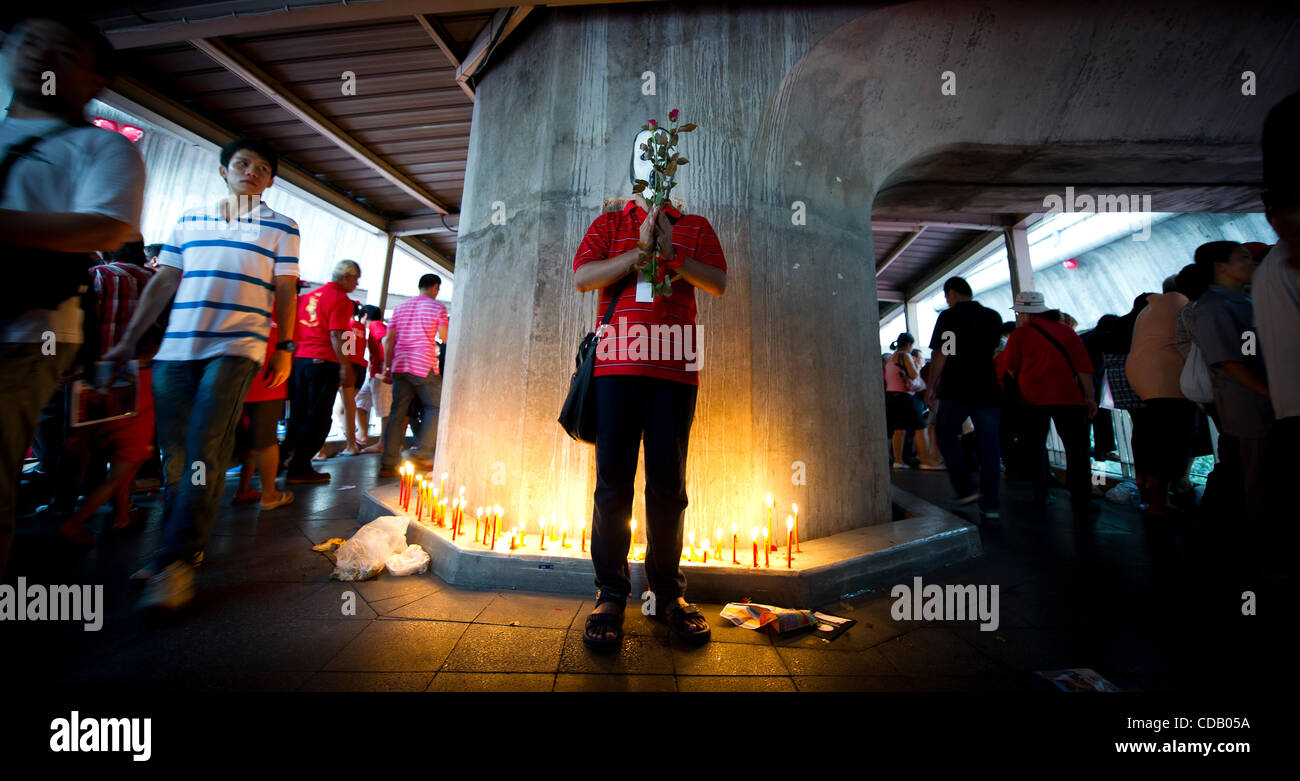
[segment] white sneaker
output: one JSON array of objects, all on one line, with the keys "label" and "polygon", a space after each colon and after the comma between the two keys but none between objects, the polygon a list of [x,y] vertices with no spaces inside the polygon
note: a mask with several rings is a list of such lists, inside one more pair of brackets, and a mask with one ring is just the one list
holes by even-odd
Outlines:
[{"label": "white sneaker", "polygon": [[141,608],[160,608],[172,611],[181,610],[194,600],[196,575],[193,567],[186,563],[177,561],[170,565],[150,580],[141,601]]}]

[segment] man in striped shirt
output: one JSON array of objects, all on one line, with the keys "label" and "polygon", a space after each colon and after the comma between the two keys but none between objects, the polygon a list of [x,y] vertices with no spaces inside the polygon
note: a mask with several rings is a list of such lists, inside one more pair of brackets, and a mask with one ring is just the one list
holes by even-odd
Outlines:
[{"label": "man in striped shirt", "polygon": [[[610,328],[598,347],[594,375],[597,424],[597,483],[594,495],[591,548],[599,595],[584,632],[584,643],[595,650],[615,650],[621,645],[621,617],[631,590],[627,556],[638,453],[644,438],[647,554],[645,561],[648,584],[655,596],[655,619],[666,621],[675,634],[693,644],[708,641],[711,632],[701,612],[684,599],[686,583],[679,565],[683,541],[683,517],[687,504],[685,464],[698,384],[695,288],[720,296],[725,291],[727,266],[717,236],[708,221],[698,215],[682,215],[670,207],[651,206],[638,194],[620,210],[601,214],[590,226],[573,260],[577,291],[601,290],[598,317],[602,316],[622,282]],[[636,267],[640,262],[639,246],[656,246],[662,262],[676,266],[670,296],[656,304]],[[633,151],[633,179],[650,179],[639,152]]]},{"label": "man in striped shirt", "polygon": [[178,610],[193,600],[195,575],[193,563],[200,560],[219,505],[242,403],[265,357],[272,305],[281,326],[280,341],[264,372],[273,387],[286,381],[290,373],[298,271],[299,231],[296,223],[266,206],[260,196],[274,181],[278,159],[273,147],[258,139],[240,138],[221,149],[219,172],[229,191],[213,210],[191,209],[178,220],[159,256],[159,267],[119,343],[103,357],[120,363],[134,357],[137,341],[175,295],[169,322],[154,364],[152,382],[156,407],[158,443],[163,457],[165,477],[164,541],[160,553],[136,577],[150,577],[144,604]]},{"label": "man in striped shirt", "polygon": [[393,388],[392,406],[384,427],[380,477],[392,476],[399,461],[409,406],[417,395],[424,410],[417,446],[407,456],[421,469],[432,469],[431,459],[437,432],[438,409],[442,385],[438,359],[439,350],[434,336],[445,342],[449,320],[445,306],[436,300],[441,279],[435,274],[424,274],[419,281],[420,295],[405,301],[394,310],[383,344],[383,355],[385,362],[384,381],[391,381]]}]

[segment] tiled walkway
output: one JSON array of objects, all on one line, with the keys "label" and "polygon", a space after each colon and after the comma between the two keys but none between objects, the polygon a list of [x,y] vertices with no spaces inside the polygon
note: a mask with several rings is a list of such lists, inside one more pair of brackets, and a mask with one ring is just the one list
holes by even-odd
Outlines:
[{"label": "tiled walkway", "polygon": [[[614,656],[592,656],[580,642],[591,596],[460,589],[431,576],[390,577],[354,584],[328,582],[332,563],[310,545],[354,532],[360,493],[373,486],[377,456],[330,459],[331,486],[294,486],[299,502],[271,513],[228,506],[231,485],[201,572],[199,604],[188,615],[160,620],[132,609],[138,593],[125,579],[158,537],[158,507],[144,531],[110,534],[84,555],[60,544],[49,525],[22,524],[9,581],[22,574],[32,583],[104,583],[107,609],[102,631],[84,632],[80,624],[13,623],[0,649],[9,670],[22,670],[29,683],[178,690],[625,691],[1051,691],[1034,670],[1089,666],[1128,690],[1262,690],[1284,667],[1279,621],[1240,614],[1240,593],[1248,587],[1273,595],[1278,586],[1233,572],[1207,537],[1148,529],[1133,511],[1109,508],[1092,526],[1077,527],[1062,510],[1037,515],[1010,489],[1000,524],[983,528],[985,555],[938,573],[920,573],[926,582],[1000,585],[1000,627],[984,633],[974,624],[898,622],[890,618],[891,596],[876,592],[819,608],[860,622],[832,643],[813,636],[778,638],[732,626],[717,616],[722,605],[703,605],[715,640],[701,649],[684,647],[629,605],[624,652]],[[947,497],[946,474],[898,472],[895,478],[905,488],[936,501]]]}]

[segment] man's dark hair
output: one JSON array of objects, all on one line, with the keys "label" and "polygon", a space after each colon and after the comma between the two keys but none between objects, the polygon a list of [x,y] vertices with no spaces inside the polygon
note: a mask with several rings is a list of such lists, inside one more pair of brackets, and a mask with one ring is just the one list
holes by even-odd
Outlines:
[{"label": "man's dark hair", "polygon": [[1183,267],[1176,276],[1176,289],[1191,300],[1195,301],[1205,293],[1212,281],[1212,267],[1196,263],[1192,263]]},{"label": "man's dark hair", "polygon": [[364,310],[366,315],[371,322],[383,322],[384,320],[383,313],[377,305],[365,305]]},{"label": "man's dark hair", "polygon": [[142,266],[146,264],[147,260],[146,250],[142,241],[129,241],[117,250],[100,253],[106,263],[117,262],[125,262]]},{"label": "man's dark hair", "polygon": [[441,280],[438,275],[430,273],[421,276],[418,284],[419,290],[424,290],[430,287],[440,286]]},{"label": "man's dark hair", "polygon": [[1001,328],[1001,335],[1008,335],[1016,331],[1017,325],[1015,321],[1003,321]]},{"label": "man's dark hair", "polygon": [[278,155],[273,146],[268,142],[260,139],[249,137],[240,137],[228,143],[220,151],[220,164],[224,167],[228,166],[230,160],[236,152],[246,149],[255,153],[267,160],[271,168],[272,177],[276,176],[278,169]]},{"label": "man's dark hair", "polygon": [[973,297],[973,293],[971,288],[967,281],[961,277],[956,276],[948,278],[944,283],[943,288],[944,293],[954,292],[962,296],[969,298]]},{"label": "man's dark hair", "polygon": [[147,259],[153,259],[159,256],[164,245],[160,243],[146,244],[145,251],[145,255]]},{"label": "man's dark hair", "polygon": [[10,34],[28,21],[39,19],[55,22],[70,31],[90,49],[94,61],[93,72],[107,79],[112,79],[119,71],[118,55],[110,42],[98,28],[84,18],[78,16],[75,11],[69,14],[61,13],[57,16],[32,13],[21,18],[16,24],[6,25]]}]

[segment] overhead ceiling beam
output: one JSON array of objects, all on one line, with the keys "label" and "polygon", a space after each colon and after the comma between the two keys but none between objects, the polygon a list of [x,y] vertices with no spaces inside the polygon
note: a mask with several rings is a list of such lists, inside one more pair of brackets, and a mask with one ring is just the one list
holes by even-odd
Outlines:
[{"label": "overhead ceiling beam", "polygon": [[953,256],[938,266],[917,283],[909,287],[905,292],[905,297],[910,300],[919,296],[925,290],[956,271],[973,257],[980,254],[994,244],[1003,240],[1003,235],[1001,229],[982,233],[967,244]]},{"label": "overhead ceiling beam", "polygon": [[434,215],[399,219],[391,221],[386,229],[388,233],[399,236],[406,236],[425,235],[446,232],[456,232],[459,215]]},{"label": "overhead ceiling beam", "polygon": [[905,302],[905,295],[899,290],[891,287],[883,286],[877,286],[877,296],[878,302]]},{"label": "overhead ceiling beam", "polygon": [[[430,14],[420,14],[415,17],[421,25],[450,62],[453,68],[459,69],[462,62],[458,44],[437,18]],[[472,88],[464,81],[457,79],[457,84],[471,100],[475,100],[475,94]]]},{"label": "overhead ceiling beam", "polygon": [[189,43],[270,99],[286,111],[338,146],[424,206],[444,214],[451,213],[449,207],[433,194],[359,142],[303,100],[294,94],[228,43],[219,39],[194,39]]},{"label": "overhead ceiling beam", "polygon": [[415,238],[407,236],[398,238],[397,240],[422,258],[425,263],[433,270],[441,272],[451,278],[454,274],[454,263],[432,248]]},{"label": "overhead ceiling beam", "polygon": [[915,232],[922,228],[940,228],[983,231],[988,230],[1000,230],[1004,225],[989,223],[961,222],[933,220],[909,221],[887,220],[873,220],[871,224],[873,232]]},{"label": "overhead ceiling beam", "polygon": [[503,42],[535,7],[530,5],[524,5],[513,8],[502,8],[498,10],[491,21],[479,32],[462,62],[456,67],[456,81],[465,86],[481,69],[492,47]]},{"label": "overhead ceiling beam", "polygon": [[881,275],[924,231],[926,227],[922,226],[916,230],[904,236],[876,266],[876,276]]},{"label": "overhead ceiling beam", "polygon": [[[173,43],[194,39],[269,32],[325,25],[348,25],[386,19],[408,18],[415,15],[469,12],[494,10],[501,7],[501,0],[379,0],[370,2],[357,2],[298,8],[285,8],[272,12],[244,15],[234,12],[204,16],[202,12],[168,18],[165,11],[153,12],[159,21],[108,27],[103,30],[117,50]],[[586,5],[609,4],[608,0],[574,0],[552,5]],[[646,0],[622,0],[622,2],[642,2]]]},{"label": "overhead ceiling beam", "polygon": [[[238,134],[229,128],[216,123],[178,102],[127,76],[119,75],[100,99],[127,113],[152,123],[191,141],[221,146],[236,138]],[[277,178],[379,230],[385,230],[391,222],[318,179],[309,172],[290,162],[281,159],[278,167]]]}]

